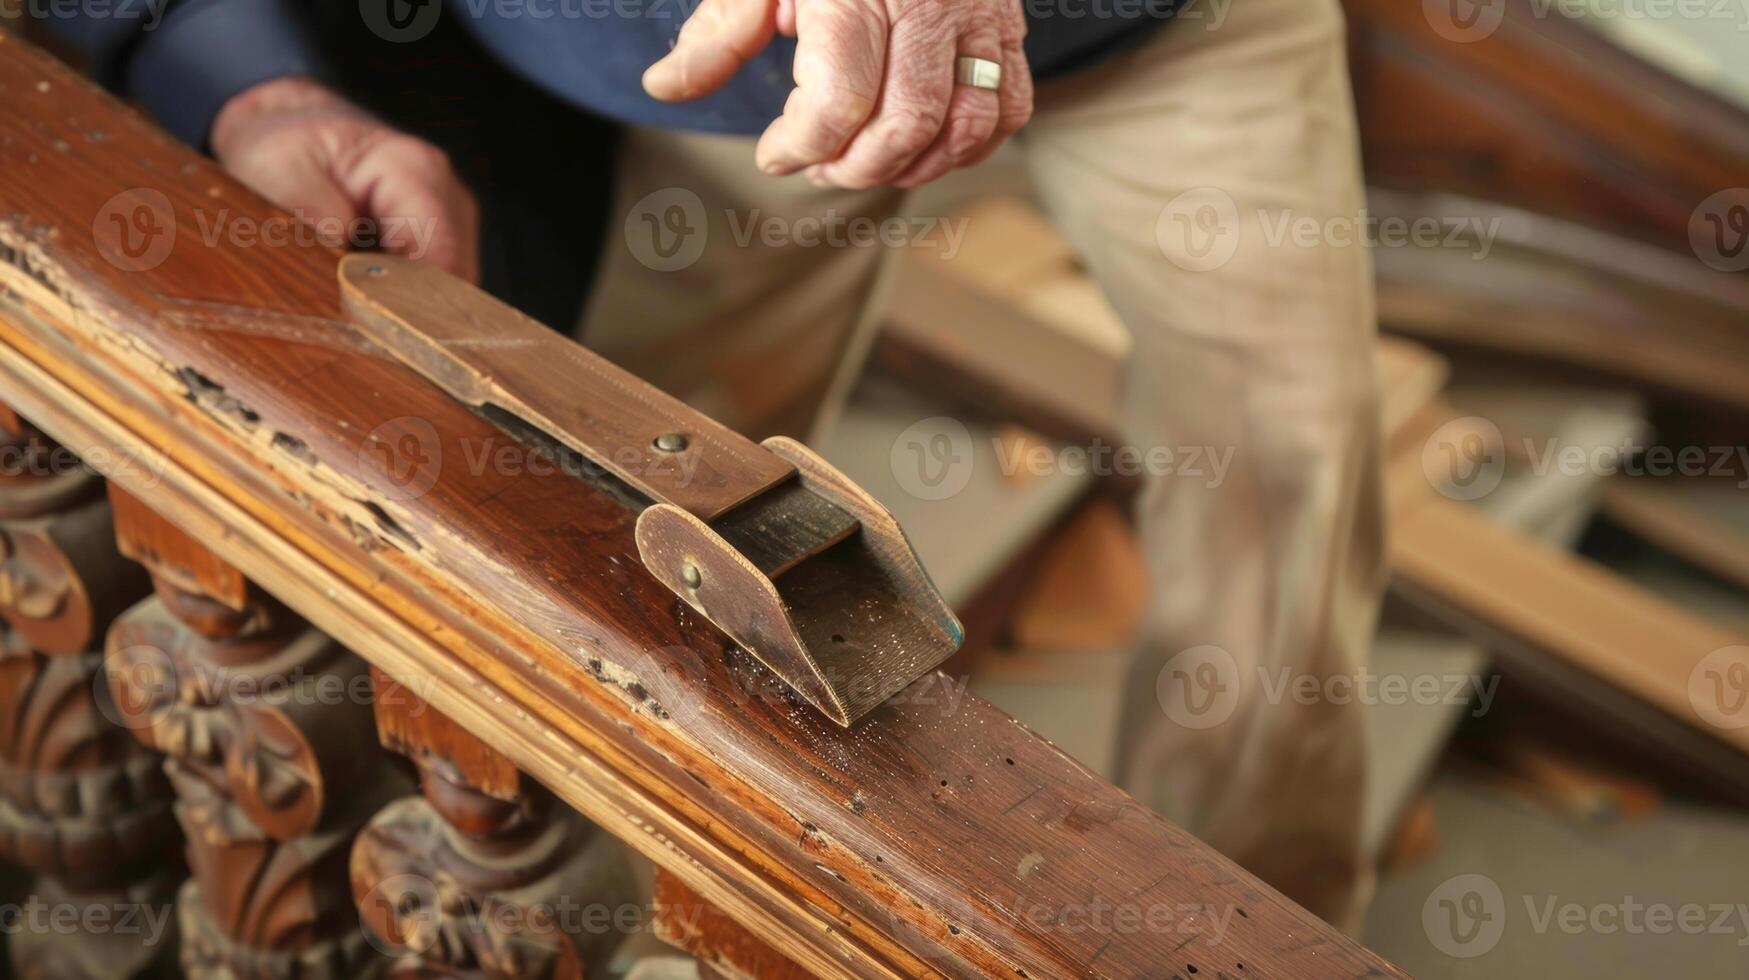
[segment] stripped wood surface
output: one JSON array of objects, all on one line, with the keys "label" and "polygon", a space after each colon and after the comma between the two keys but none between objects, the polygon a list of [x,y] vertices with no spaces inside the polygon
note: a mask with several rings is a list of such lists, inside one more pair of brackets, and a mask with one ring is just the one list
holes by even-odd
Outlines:
[{"label": "stripped wood surface", "polygon": [[341,318],[334,250],[296,242],[243,244],[226,230],[285,217],[46,57],[16,40],[0,40],[0,173],[0,384],[8,402],[314,622],[368,658],[799,964],[821,975],[1164,976],[1362,977],[1401,974],[990,707],[970,697],[949,707],[933,674],[847,732],[813,716],[646,573],[637,558],[628,503],[528,460],[496,429],[403,366],[376,355]]}]

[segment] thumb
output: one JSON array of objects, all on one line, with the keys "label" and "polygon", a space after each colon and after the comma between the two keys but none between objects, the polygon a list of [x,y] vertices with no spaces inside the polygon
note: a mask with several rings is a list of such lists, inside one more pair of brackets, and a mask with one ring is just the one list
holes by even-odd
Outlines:
[{"label": "thumb", "polygon": [[650,67],[643,76],[644,89],[654,98],[666,102],[685,101],[708,95],[722,87],[749,60],[765,49],[775,33],[777,0],[703,0],[682,27],[673,50]]}]

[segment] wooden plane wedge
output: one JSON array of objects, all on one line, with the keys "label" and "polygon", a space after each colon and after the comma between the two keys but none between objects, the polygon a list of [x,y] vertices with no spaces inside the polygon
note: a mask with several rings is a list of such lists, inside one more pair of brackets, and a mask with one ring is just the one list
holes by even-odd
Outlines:
[{"label": "wooden plane wedge", "polygon": [[580,455],[647,501],[635,525],[640,558],[654,577],[744,648],[804,700],[845,727],[947,660],[963,643],[963,628],[937,590],[893,515],[854,482],[797,441],[779,436],[756,444],[473,286],[429,266],[374,253],[346,257],[338,275],[350,319],[381,347],[456,398],[507,425],[526,426]]}]

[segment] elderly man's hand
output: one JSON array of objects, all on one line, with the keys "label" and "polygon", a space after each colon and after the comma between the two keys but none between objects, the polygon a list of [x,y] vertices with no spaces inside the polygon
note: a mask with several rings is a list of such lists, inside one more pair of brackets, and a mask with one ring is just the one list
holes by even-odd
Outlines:
[{"label": "elderly man's hand", "polygon": [[[766,174],[785,175],[806,169],[817,183],[860,189],[882,185],[913,187],[985,158],[1031,118],[1033,95],[1031,75],[1022,46],[1027,25],[1017,0],[703,0],[683,27],[674,50],[647,71],[643,85],[652,96],[667,101],[689,100],[718,90],[779,31],[797,38],[794,72],[796,85],[780,118],[765,132],[758,145],[757,163]],[[955,61],[964,55],[1000,63],[1003,81],[998,92],[955,84]]]},{"label": "elderly man's hand", "polygon": [[391,127],[311,78],[287,77],[261,83],[228,100],[213,124],[210,139],[216,157],[230,173],[259,193],[320,229],[325,222],[349,226],[365,218],[375,223],[380,246],[389,252],[427,261],[472,282],[479,278],[478,215],[475,199],[437,147]]}]

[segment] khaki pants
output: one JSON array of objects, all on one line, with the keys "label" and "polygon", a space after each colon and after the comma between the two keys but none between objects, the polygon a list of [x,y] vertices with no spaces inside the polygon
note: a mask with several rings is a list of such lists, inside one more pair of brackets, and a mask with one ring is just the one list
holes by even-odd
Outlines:
[{"label": "khaki pants", "polygon": [[[1282,680],[1355,672],[1368,651],[1383,574],[1371,271],[1365,248],[1334,235],[1283,235],[1284,221],[1320,228],[1359,216],[1363,205],[1355,128],[1337,0],[1242,0],[1216,29],[1205,19],[1169,24],[1149,44],[1040,90],[1037,114],[1015,147],[1049,215],[1077,248],[1134,337],[1124,405],[1126,437],[1140,447],[1201,447],[1234,453],[1223,482],[1157,477],[1144,490],[1136,517],[1153,573],[1153,598],[1127,687],[1118,778],[1131,792],[1324,918],[1352,931],[1371,891],[1370,861],[1359,851],[1366,768],[1361,708],[1303,696]],[[602,283],[586,316],[586,342],[744,432],[802,431],[858,372],[876,317],[883,249],[772,244],[748,235],[750,222],[826,215],[886,218],[906,207],[900,192],[818,190],[799,178],[772,180],[754,169],[751,140],[639,131],[623,154],[619,210],[628,234],[612,236]],[[684,248],[651,252],[652,200],[676,232],[709,229]]]}]

